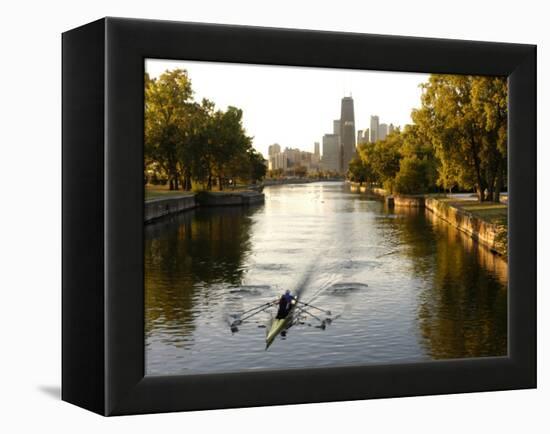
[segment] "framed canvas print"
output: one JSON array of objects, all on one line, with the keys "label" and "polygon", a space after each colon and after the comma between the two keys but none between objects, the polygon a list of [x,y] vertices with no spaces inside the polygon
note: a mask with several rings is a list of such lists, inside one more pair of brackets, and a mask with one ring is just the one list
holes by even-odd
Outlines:
[{"label": "framed canvas print", "polygon": [[528,45],[108,18],[63,33],[63,399],[103,415],[114,415],[530,388],[536,387],[536,47]]}]

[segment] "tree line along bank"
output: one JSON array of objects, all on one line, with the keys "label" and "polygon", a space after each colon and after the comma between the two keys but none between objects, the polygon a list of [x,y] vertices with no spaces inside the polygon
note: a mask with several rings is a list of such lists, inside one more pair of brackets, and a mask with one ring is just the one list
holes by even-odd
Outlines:
[{"label": "tree line along bank", "polygon": [[413,124],[397,129],[382,140],[372,143],[364,143],[358,146],[356,155],[350,163],[348,176],[351,181],[381,186],[391,193],[404,194],[420,194],[439,191],[475,191],[480,201],[499,201],[501,192],[507,188],[507,78],[499,77],[445,75],[433,74],[422,87],[421,107],[412,111]]}]

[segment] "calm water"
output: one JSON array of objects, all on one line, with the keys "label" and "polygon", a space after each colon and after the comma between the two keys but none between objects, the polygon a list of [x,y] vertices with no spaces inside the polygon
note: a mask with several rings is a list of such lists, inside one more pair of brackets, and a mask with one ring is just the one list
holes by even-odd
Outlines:
[{"label": "calm water", "polygon": [[[383,203],[363,194],[351,193],[343,183],[315,183],[265,188],[265,205],[247,208],[238,207],[198,209],[146,226],[145,263],[146,323],[146,370],[148,375],[226,372],[259,369],[280,369],[507,355],[507,264],[428,212],[405,209],[386,210]],[[271,312],[260,313],[233,333],[229,326],[235,314],[276,298],[287,289],[301,291],[301,299],[332,312],[333,321],[324,329],[319,328],[319,321],[310,317],[290,329],[286,337],[278,337],[269,350],[265,352],[265,335],[271,319]],[[322,318],[327,315],[311,310]]]}]

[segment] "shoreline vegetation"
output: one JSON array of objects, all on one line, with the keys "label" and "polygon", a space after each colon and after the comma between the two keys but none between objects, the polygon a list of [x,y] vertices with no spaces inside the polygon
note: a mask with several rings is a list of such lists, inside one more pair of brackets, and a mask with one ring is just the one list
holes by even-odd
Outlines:
[{"label": "shoreline vegetation", "polygon": [[432,74],[427,83],[423,84],[420,108],[413,109],[411,115],[413,123],[396,129],[382,140],[359,144],[356,155],[349,164],[348,180],[380,187],[392,194],[407,195],[464,191],[474,191],[478,201],[499,203],[501,192],[507,190],[507,86],[505,77],[464,76]]},{"label": "shoreline vegetation", "polygon": [[145,104],[144,165],[144,184],[167,185],[170,191],[222,190],[238,181],[254,184],[265,177],[266,168],[262,154],[255,150],[252,145],[253,138],[247,135],[243,125],[243,113],[241,109],[231,106],[224,110],[217,109],[212,101],[205,98],[200,101],[194,101],[194,94],[187,71],[180,69],[166,71],[157,78],[150,78],[146,72],[144,80]]}]

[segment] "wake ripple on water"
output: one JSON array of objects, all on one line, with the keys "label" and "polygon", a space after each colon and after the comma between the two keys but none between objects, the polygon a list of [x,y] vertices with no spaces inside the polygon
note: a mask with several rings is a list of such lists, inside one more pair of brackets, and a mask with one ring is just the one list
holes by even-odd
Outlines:
[{"label": "wake ripple on water", "polygon": [[368,284],[353,282],[343,282],[341,283],[337,283],[332,285],[331,287],[327,288],[326,292],[328,292],[334,295],[343,295],[365,290],[368,288]]},{"label": "wake ripple on water", "polygon": [[228,292],[231,294],[239,294],[245,296],[249,296],[262,295],[271,290],[272,287],[269,285],[242,285],[240,286],[231,288]]}]

